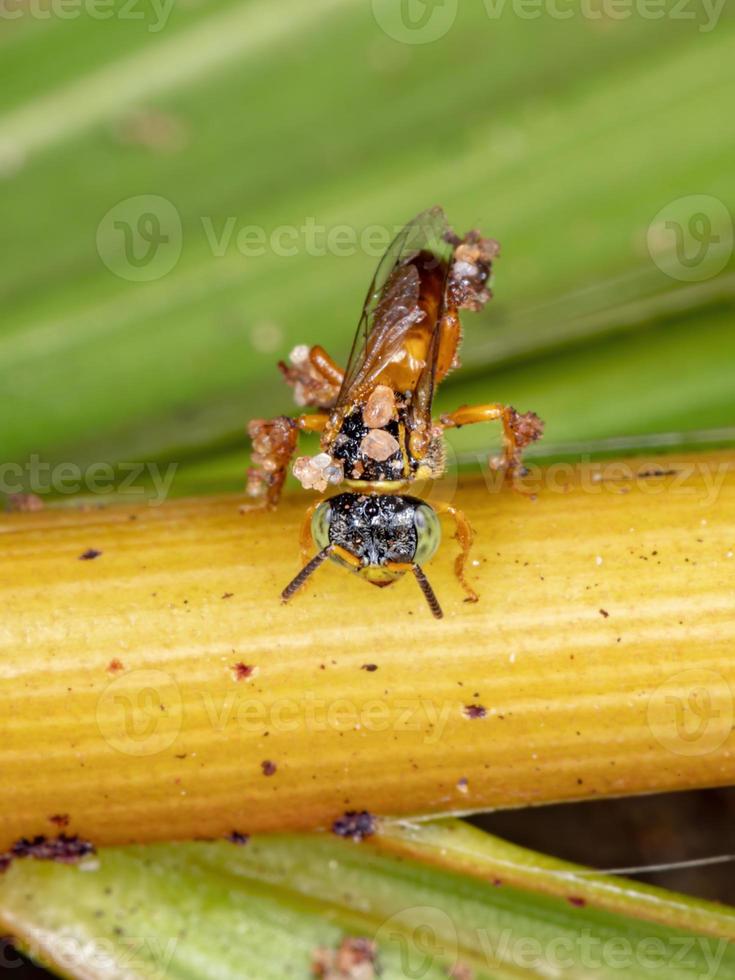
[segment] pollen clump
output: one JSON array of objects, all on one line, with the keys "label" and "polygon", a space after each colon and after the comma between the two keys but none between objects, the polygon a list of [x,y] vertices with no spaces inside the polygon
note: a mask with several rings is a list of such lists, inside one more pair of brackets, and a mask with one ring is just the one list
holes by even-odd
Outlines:
[{"label": "pollen clump", "polygon": [[390,433],[383,429],[372,429],[363,438],[360,445],[360,452],[369,458],[379,462],[384,462],[399,451],[400,447],[398,442]]},{"label": "pollen clump", "polygon": [[371,429],[382,428],[395,416],[395,395],[391,388],[385,385],[377,385],[370,394],[363,410],[363,420],[365,425]]},{"label": "pollen clump", "polygon": [[344,477],[343,465],[341,461],[335,459],[327,453],[321,453],[311,457],[298,457],[293,466],[293,474],[305,489],[314,489],[320,492],[324,492],[330,484],[339,484]]}]

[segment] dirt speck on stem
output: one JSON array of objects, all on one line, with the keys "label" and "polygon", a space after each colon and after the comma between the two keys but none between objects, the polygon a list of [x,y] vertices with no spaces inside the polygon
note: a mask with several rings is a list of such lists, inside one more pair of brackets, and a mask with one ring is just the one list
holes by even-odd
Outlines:
[{"label": "dirt speck on stem", "polygon": [[479,704],[472,704],[464,706],[464,714],[471,719],[480,719],[485,717],[487,713],[485,707]]},{"label": "dirt speck on stem", "polygon": [[348,811],[332,824],[332,831],[338,836],[351,839],[358,842],[374,834],[376,829],[376,818],[367,811]]},{"label": "dirt speck on stem", "polygon": [[89,548],[79,555],[79,560],[86,561],[94,560],[95,559],[102,555],[101,551],[93,548]]}]

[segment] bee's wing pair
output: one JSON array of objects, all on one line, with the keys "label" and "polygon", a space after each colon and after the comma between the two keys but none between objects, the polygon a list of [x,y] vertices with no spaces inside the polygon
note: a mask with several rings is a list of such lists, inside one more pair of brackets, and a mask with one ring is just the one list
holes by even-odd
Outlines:
[{"label": "bee's wing pair", "polygon": [[[434,385],[440,326],[446,303],[446,287],[453,253],[452,234],[442,208],[435,207],[417,216],[403,228],[382,257],[367,293],[342,385],[335,407],[347,410],[354,404],[363,400],[375,380],[403,347],[409,331],[424,330],[428,335],[426,365],[412,380],[411,387],[414,405],[430,416]],[[418,305],[428,277],[432,278],[437,300],[430,316]]]}]

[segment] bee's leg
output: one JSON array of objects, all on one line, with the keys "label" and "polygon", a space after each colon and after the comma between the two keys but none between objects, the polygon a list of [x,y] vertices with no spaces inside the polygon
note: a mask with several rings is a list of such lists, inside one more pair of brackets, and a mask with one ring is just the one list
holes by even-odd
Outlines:
[{"label": "bee's leg", "polygon": [[326,413],[313,413],[298,416],[294,421],[298,429],[304,432],[321,433],[325,428],[329,420],[329,415]]},{"label": "bee's leg", "polygon": [[321,374],[324,379],[329,381],[336,387],[341,387],[344,379],[344,371],[320,345],[314,345],[310,351],[310,361],[313,367]]},{"label": "bee's leg", "polygon": [[543,422],[534,412],[520,414],[513,407],[495,403],[476,406],[463,406],[453,412],[440,417],[440,423],[445,428],[458,428],[464,425],[501,419],[503,427],[503,466],[513,476],[519,475],[522,469],[521,455],[524,448],[541,437],[543,430]]},{"label": "bee's leg", "polygon": [[465,565],[469,555],[473,539],[473,531],[471,525],[462,511],[446,503],[437,503],[433,505],[439,513],[449,515],[454,519],[456,527],[455,538],[459,542],[461,550],[455,561],[455,574],[467,596],[467,601],[478,602],[478,595],[466,579],[465,570]]},{"label": "bee's leg", "polygon": [[308,579],[324,562],[329,556],[333,550],[333,545],[328,545],[313,557],[302,569],[298,574],[281,593],[281,599],[283,603],[288,602],[293,596],[305,583]]},{"label": "bee's leg", "polygon": [[287,383],[293,387],[295,400],[298,405],[325,408],[334,406],[343,381],[344,372],[321,346],[298,345],[289,356],[290,364],[280,361],[278,366]]},{"label": "bee's leg", "polygon": [[274,509],[279,500],[289,464],[296,449],[299,433],[303,431],[322,432],[328,421],[328,416],[325,412],[309,415],[302,415],[295,419],[285,416],[271,420],[255,419],[248,424],[248,433],[252,441],[252,461],[255,465],[248,470],[247,491],[249,496],[255,498],[253,504],[241,506],[241,512],[259,509]]}]

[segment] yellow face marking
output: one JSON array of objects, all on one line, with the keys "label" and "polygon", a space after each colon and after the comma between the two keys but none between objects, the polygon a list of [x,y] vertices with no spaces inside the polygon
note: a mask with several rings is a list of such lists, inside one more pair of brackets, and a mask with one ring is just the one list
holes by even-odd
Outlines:
[{"label": "yellow face marking", "polygon": [[400,423],[398,430],[398,438],[403,461],[403,469],[406,479],[410,478],[411,472],[411,462],[406,441],[406,428],[404,423]]},{"label": "yellow face marking", "polygon": [[374,584],[385,585],[393,582],[399,578],[405,572],[392,569],[386,566],[369,565],[362,568],[358,573],[361,577]]},{"label": "yellow face marking", "polygon": [[382,481],[366,481],[349,479],[345,479],[342,484],[348,487],[348,488],[362,492],[371,492],[391,494],[395,493],[407,488],[408,484],[408,480]]}]

